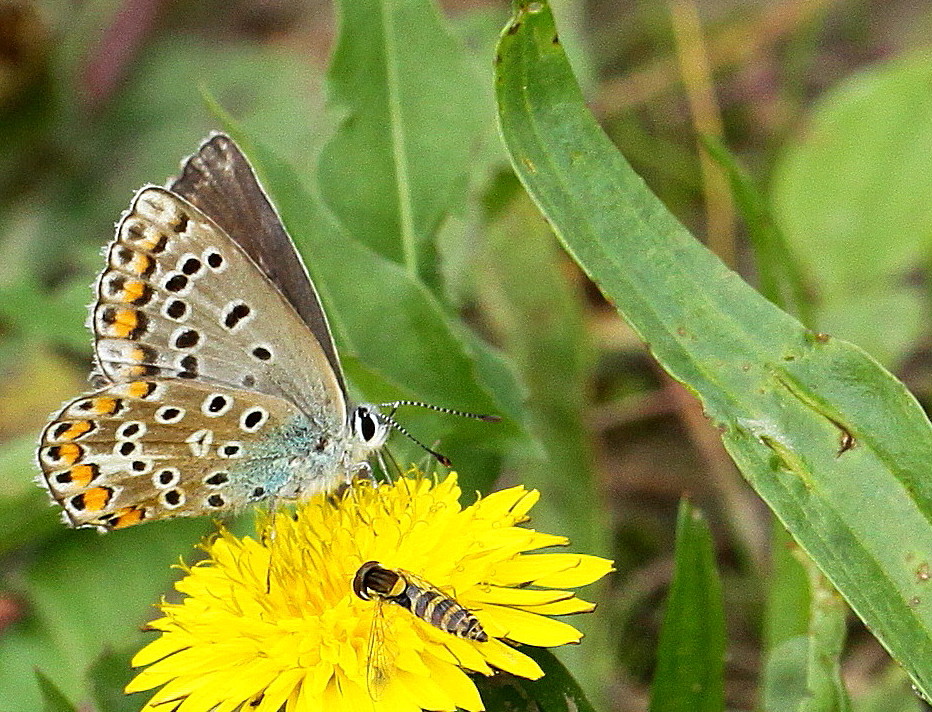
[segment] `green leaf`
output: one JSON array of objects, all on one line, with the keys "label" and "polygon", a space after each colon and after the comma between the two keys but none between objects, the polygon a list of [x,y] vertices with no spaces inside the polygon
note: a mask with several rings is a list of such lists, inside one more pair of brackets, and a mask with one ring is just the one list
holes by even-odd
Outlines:
[{"label": "green leaf", "polygon": [[932,58],[925,52],[920,56],[901,58],[857,74],[823,97],[800,138],[790,143],[774,172],[772,199],[779,224],[804,267],[819,285],[817,308],[818,328],[858,343],[885,364],[894,364],[917,342],[928,319],[925,290],[908,276],[927,264],[932,235],[932,182],[928,178],[928,167],[932,161],[932,95],[926,90],[932,80]]},{"label": "green leaf", "polygon": [[810,694],[808,683],[810,642],[806,634],[787,638],[771,649],[767,658],[763,677],[764,685],[762,694],[763,708],[769,712],[798,712]]},{"label": "green leaf", "polygon": [[721,583],[716,566],[713,541],[707,524],[701,515],[687,500],[682,500],[678,514],[675,565],[659,639],[656,668],[651,688],[650,712],[715,712],[724,709],[725,623]]},{"label": "green leaf", "polygon": [[707,151],[722,168],[728,178],[735,201],[745,224],[754,256],[762,294],[780,308],[798,315],[803,324],[811,327],[815,323],[810,296],[811,291],[806,284],[803,272],[774,219],[769,205],[743,168],[725,146],[716,139],[706,138],[703,143]]},{"label": "green leaf", "polygon": [[535,682],[505,673],[499,673],[491,677],[475,676],[473,677],[488,712],[528,712],[594,712],[594,709],[575,680],[554,655],[547,649],[519,646],[519,650],[535,660],[544,672],[544,676]]},{"label": "green leaf", "polygon": [[43,700],[43,708],[44,712],[78,712],[78,710],[67,698],[51,680],[40,671],[36,670],[35,675],[40,688]]},{"label": "green leaf", "polygon": [[811,582],[812,599],[808,659],[808,696],[801,708],[807,712],[850,712],[850,703],[842,680],[840,662],[847,634],[847,607],[837,592],[828,585],[818,571],[812,570]]},{"label": "green leaf", "polygon": [[812,334],[749,287],[689,234],[620,156],[589,113],[567,63],[546,2],[521,3],[499,46],[497,85],[501,130],[518,175],[568,250],[647,343],[661,365],[696,394],[743,474],[887,649],[908,670],[920,691],[932,693],[932,609],[927,571],[932,559],[932,485],[927,466],[932,460],[932,427],[911,394],[862,350],[843,341]]},{"label": "green leaf", "polygon": [[339,129],[320,157],[321,196],[351,235],[380,255],[405,266],[409,273],[431,279],[434,273],[432,237],[450,210],[464,199],[468,167],[480,130],[475,100],[480,88],[460,44],[454,39],[434,4],[428,0],[344,0],[340,6],[341,31],[328,76],[331,104],[345,115]]},{"label": "green leaf", "polygon": [[803,636],[808,632],[811,600],[810,586],[806,568],[806,558],[779,520],[773,520],[771,528],[770,546],[771,557],[767,581],[768,587],[763,632],[764,646],[768,655],[781,655],[776,649],[785,641],[796,636]]},{"label": "green leaf", "polygon": [[[580,300],[561,269],[560,249],[526,198],[512,203],[512,207],[489,226],[481,271],[483,306],[507,355],[511,358],[528,387],[527,404],[530,424],[543,448],[543,453],[520,453],[517,458],[522,483],[552,493],[535,508],[535,524],[545,531],[562,531],[572,538],[574,546],[592,553],[606,553],[608,535],[593,483],[592,458],[581,416],[585,406],[586,380],[592,359],[582,320]],[[523,235],[520,241],[513,240],[516,234]]]},{"label": "green leaf", "polygon": [[840,663],[847,632],[847,607],[809,558],[797,547],[781,524],[774,521],[772,542],[773,558],[769,579],[767,609],[765,620],[765,661],[762,682],[764,708],[770,712],[841,712],[851,707],[840,676]]},{"label": "green leaf", "polygon": [[[385,388],[368,396],[411,398],[479,413],[503,414],[511,423],[491,424],[451,416],[423,418],[423,422],[442,423],[445,430],[431,429],[432,437],[468,439],[476,448],[487,448],[518,435],[520,389],[509,367],[492,349],[473,338],[467,338],[428,289],[406,269],[349,236],[313,194],[307,192],[290,166],[248,136],[231,120],[225,119],[226,126],[250,157],[301,252],[323,300],[341,352],[356,355],[371,374],[378,374]],[[490,482],[487,461],[455,460],[456,468],[467,477],[463,486]]]},{"label": "green leaf", "polygon": [[[849,704],[840,676],[840,661],[846,634],[846,607],[833,588],[818,571],[811,559],[800,550],[780,522],[774,519],[771,531],[771,567],[768,577],[765,623],[765,663],[762,683],[766,710],[805,710],[831,712],[848,708]],[[771,214],[770,207],[738,163],[721,144],[707,140],[706,148],[725,170],[750,236],[762,293],[776,305],[799,313],[805,325],[814,323],[813,311],[801,272]]]}]

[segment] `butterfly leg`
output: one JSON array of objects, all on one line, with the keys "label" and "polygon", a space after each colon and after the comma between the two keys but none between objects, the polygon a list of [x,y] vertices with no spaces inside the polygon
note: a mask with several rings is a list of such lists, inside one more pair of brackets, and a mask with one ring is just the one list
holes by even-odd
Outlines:
[{"label": "butterfly leg", "polygon": [[[385,478],[386,482],[390,484],[394,482],[394,479],[388,467],[384,454],[382,450],[377,450],[376,455],[380,468]],[[388,458],[392,459],[390,453]]]}]

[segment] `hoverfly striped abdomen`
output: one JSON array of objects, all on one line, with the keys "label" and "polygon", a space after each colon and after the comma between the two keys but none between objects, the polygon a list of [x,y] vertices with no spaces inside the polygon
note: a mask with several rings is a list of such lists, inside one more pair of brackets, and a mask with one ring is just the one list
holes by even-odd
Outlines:
[{"label": "hoverfly striped abdomen", "polygon": [[378,562],[371,561],[364,564],[356,573],[353,583],[353,591],[363,600],[379,599],[399,605],[430,625],[458,637],[483,642],[487,641],[488,637],[476,616],[454,599],[407,571],[382,567]]}]

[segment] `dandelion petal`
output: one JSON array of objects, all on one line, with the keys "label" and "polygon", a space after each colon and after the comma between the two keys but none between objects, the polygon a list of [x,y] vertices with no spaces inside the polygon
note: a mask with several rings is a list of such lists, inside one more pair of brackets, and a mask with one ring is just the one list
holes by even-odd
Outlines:
[{"label": "dandelion petal", "polygon": [[545,673],[533,659],[517,650],[498,640],[491,640],[482,644],[485,656],[489,663],[495,667],[518,676],[534,680],[541,678]]},{"label": "dandelion petal", "polygon": [[574,588],[592,583],[613,570],[612,561],[596,556],[564,553],[542,553],[538,554],[525,554],[503,562],[497,565],[494,572],[498,584],[516,586],[531,583],[543,587]]},{"label": "dandelion petal", "polygon": [[496,626],[507,632],[497,637],[504,637],[518,642],[541,647],[550,647],[579,642],[582,636],[580,632],[567,623],[518,609],[491,604],[487,604],[478,609],[483,620],[495,621]]}]

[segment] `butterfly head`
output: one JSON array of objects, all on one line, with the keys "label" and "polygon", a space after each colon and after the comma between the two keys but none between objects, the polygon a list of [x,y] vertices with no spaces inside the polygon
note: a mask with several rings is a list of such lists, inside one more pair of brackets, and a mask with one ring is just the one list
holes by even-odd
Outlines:
[{"label": "butterfly head", "polygon": [[350,424],[352,432],[357,442],[363,449],[372,450],[379,448],[384,444],[391,430],[397,430],[427,452],[445,467],[451,467],[451,462],[447,457],[433,450],[412,435],[400,424],[393,417],[399,406],[418,406],[439,412],[492,422],[500,421],[499,416],[476,414],[415,401],[401,400],[388,403],[382,403],[382,407],[390,408],[390,414],[381,413],[376,406],[369,404],[360,405],[353,409],[350,416]]}]

